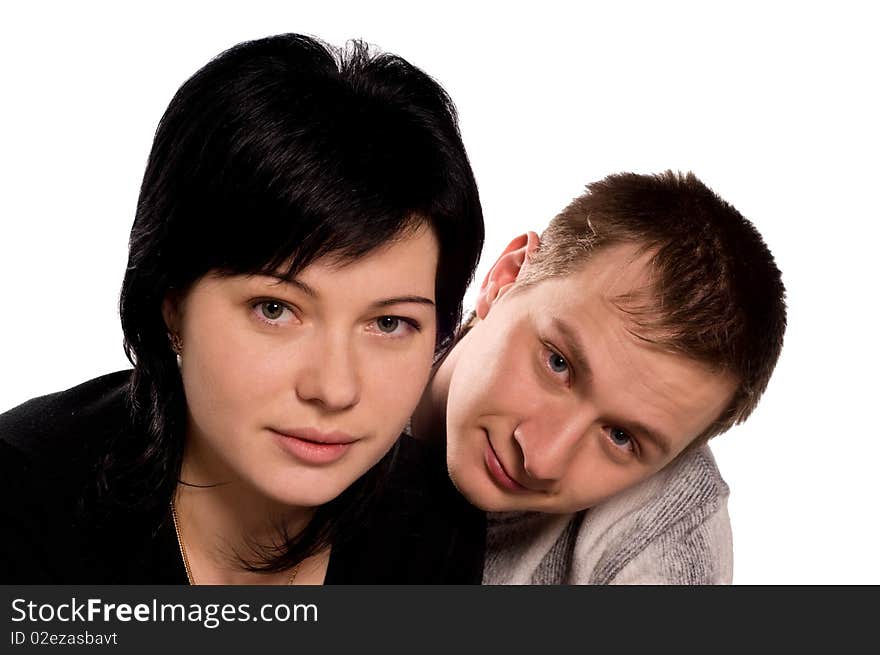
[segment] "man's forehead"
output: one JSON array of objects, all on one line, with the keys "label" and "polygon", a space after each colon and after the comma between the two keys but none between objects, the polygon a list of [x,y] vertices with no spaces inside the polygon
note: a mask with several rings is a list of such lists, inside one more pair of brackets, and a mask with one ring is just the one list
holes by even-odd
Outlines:
[{"label": "man's forehead", "polygon": [[580,265],[565,275],[554,276],[529,285],[523,289],[541,304],[548,303],[567,314],[586,312],[592,314],[601,309],[609,312],[628,322],[637,313],[646,312],[655,307],[655,276],[653,251],[636,242],[601,246]]},{"label": "man's forehead", "polygon": [[635,243],[623,243],[600,247],[594,254],[580,269],[581,282],[608,300],[632,294],[650,294],[655,282],[654,259],[654,251],[641,244]]}]

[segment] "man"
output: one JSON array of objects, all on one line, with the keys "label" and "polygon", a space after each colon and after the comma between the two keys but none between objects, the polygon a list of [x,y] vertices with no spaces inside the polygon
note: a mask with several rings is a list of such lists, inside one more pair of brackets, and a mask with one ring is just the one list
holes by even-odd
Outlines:
[{"label": "man", "polygon": [[728,492],[705,442],[747,418],[765,389],[781,350],[786,321],[783,284],[772,255],[751,223],[693,176],[667,172],[658,176],[615,174],[593,185],[553,220],[540,239],[533,232],[513,240],[490,271],[480,289],[475,314],[450,354],[441,362],[412,422],[416,435],[446,436],[448,470],[457,487],[472,503],[490,512],[484,583],[730,583],[732,576],[732,545],[726,503]]}]

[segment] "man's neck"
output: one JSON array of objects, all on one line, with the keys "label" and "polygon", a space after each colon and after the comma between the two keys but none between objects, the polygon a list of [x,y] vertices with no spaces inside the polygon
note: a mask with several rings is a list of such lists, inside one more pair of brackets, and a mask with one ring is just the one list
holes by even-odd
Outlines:
[{"label": "man's neck", "polygon": [[457,344],[450,351],[437,365],[430,381],[412,417],[411,424],[411,430],[414,437],[433,443],[445,443],[446,437],[446,412],[447,402],[451,380],[461,348]]}]

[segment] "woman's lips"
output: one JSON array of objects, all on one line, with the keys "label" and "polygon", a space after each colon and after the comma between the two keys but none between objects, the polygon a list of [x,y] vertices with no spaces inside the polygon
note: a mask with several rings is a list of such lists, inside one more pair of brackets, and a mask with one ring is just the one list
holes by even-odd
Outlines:
[{"label": "woman's lips", "polygon": [[510,476],[505,470],[493,448],[487,434],[487,441],[484,456],[485,464],[493,480],[501,487],[505,490],[516,493],[522,493],[530,491]]},{"label": "woman's lips", "polygon": [[333,463],[343,457],[357,440],[349,435],[340,432],[324,433],[311,429],[279,430],[270,428],[271,433],[278,444],[297,459],[305,463],[317,465]]}]

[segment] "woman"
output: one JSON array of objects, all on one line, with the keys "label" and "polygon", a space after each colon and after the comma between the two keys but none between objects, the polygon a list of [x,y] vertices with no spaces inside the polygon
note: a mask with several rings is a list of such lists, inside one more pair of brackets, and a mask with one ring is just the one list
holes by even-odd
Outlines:
[{"label": "woman", "polygon": [[483,228],[478,195],[449,98],[433,80],[397,56],[371,54],[358,42],[342,53],[303,35],[283,35],[238,45],[214,59],[179,89],[158,126],[139,198],[120,304],[126,351],[134,367],[25,404],[0,417],[3,477],[6,488],[3,582],[164,583],[479,582],[483,525],[446,485],[445,470],[409,438],[398,439],[428,378],[435,350],[451,336],[482,244]]}]

